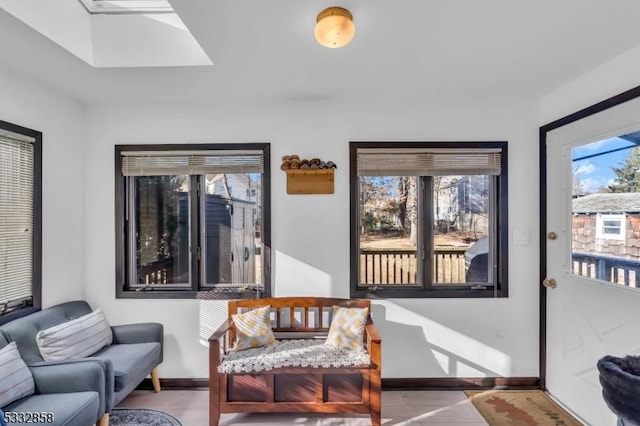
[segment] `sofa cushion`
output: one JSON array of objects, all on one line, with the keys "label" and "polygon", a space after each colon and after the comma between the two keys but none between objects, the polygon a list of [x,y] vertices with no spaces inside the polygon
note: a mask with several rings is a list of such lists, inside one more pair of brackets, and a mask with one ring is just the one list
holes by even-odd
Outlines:
[{"label": "sofa cushion", "polygon": [[15,342],[12,342],[0,350],[0,407],[3,407],[17,400],[34,393],[35,386],[32,374],[20,356]]},{"label": "sofa cushion", "polygon": [[115,381],[114,387],[116,392],[124,388],[133,382],[137,385],[160,361],[161,353],[161,345],[157,342],[152,342],[148,343],[122,344],[107,346],[91,357],[104,360],[110,360],[113,366]]},{"label": "sofa cushion", "polygon": [[343,347],[356,350],[362,350],[364,347],[363,343],[364,331],[368,314],[368,308],[359,308],[334,306],[332,319],[329,331],[326,340],[326,344]]},{"label": "sofa cushion", "polygon": [[111,344],[113,338],[111,328],[99,308],[92,312],[76,319],[65,322],[38,332],[36,336],[37,345],[44,360],[53,361],[84,358],[96,352],[105,346]]},{"label": "sofa cushion", "polygon": [[243,350],[262,346],[274,343],[275,339],[271,326],[270,314],[271,306],[265,306],[239,314],[233,314],[232,318],[236,328],[236,341],[235,350]]},{"label": "sofa cushion", "polygon": [[[12,413],[43,413],[45,416],[45,421],[32,422],[31,424],[49,424],[69,426],[82,426],[93,425],[97,419],[99,407],[99,396],[97,392],[89,391],[81,392],[46,394],[39,394],[24,398],[9,405],[4,408],[8,417]],[[46,417],[47,413],[53,413],[54,421],[47,421]],[[27,423],[16,423],[12,422],[8,424],[29,424]]]}]

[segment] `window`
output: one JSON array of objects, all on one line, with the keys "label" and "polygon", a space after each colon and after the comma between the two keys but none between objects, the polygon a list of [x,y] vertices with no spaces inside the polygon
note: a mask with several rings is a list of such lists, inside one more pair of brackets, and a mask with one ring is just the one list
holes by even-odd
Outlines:
[{"label": "window", "polygon": [[351,223],[351,297],[506,297],[508,288],[507,158],[507,142],[453,142],[447,143],[425,142],[350,142]]},{"label": "window", "polygon": [[236,298],[254,298],[270,295],[270,193],[269,144],[248,144],[168,145],[116,145],[116,291],[117,297]]},{"label": "window", "polygon": [[625,227],[626,219],[624,215],[598,214],[596,220],[596,238],[616,240],[625,240]]},{"label": "window", "polygon": [[42,133],[0,121],[0,323],[4,323],[41,308],[41,185]]},{"label": "window", "polygon": [[637,245],[637,236],[640,229],[640,181],[638,171],[638,166],[640,159],[640,131],[627,133],[581,144],[571,147],[572,171],[571,206],[572,210],[571,223],[571,273],[576,276],[590,278],[611,284],[615,287],[640,288],[640,256]]}]

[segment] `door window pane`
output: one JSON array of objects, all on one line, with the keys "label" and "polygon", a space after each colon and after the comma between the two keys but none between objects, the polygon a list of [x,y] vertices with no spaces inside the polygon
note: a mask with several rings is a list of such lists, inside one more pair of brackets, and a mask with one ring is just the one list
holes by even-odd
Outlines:
[{"label": "door window pane", "polygon": [[640,271],[640,152],[640,131],[579,146],[572,149],[572,198],[571,247],[572,265],[571,272],[576,275],[588,277],[624,286],[639,287]]}]

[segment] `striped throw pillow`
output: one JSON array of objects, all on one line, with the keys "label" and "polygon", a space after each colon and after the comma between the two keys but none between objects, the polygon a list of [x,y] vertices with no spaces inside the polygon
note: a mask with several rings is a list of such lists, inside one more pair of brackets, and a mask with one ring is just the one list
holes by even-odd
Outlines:
[{"label": "striped throw pillow", "polygon": [[113,339],[111,328],[99,308],[92,312],[76,319],[59,324],[53,327],[37,332],[36,341],[43,359],[47,361],[54,361],[83,358],[93,354],[103,347],[111,344]]},{"label": "striped throw pillow", "polygon": [[348,307],[334,306],[331,324],[325,343],[331,345],[357,350],[364,350],[363,340],[364,336],[364,331],[368,315],[368,308],[352,308]]},{"label": "striped throw pillow", "polygon": [[3,407],[17,400],[34,393],[35,387],[33,376],[20,355],[15,342],[12,342],[0,350],[0,407]]},{"label": "striped throw pillow", "polygon": [[270,310],[271,306],[265,306],[244,313],[231,315],[236,328],[236,341],[235,350],[243,350],[267,345],[275,342],[276,340],[271,327]]}]

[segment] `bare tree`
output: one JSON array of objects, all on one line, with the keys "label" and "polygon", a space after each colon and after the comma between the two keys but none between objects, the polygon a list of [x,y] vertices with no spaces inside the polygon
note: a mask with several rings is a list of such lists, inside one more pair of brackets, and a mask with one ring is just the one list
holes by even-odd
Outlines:
[{"label": "bare tree", "polygon": [[418,217],[417,194],[417,177],[408,177],[407,182],[407,197],[406,208],[410,223],[410,228],[409,239],[411,243],[415,246],[417,245],[417,221]]},{"label": "bare tree", "polygon": [[408,189],[408,183],[409,177],[405,176],[399,176],[398,179],[398,218],[402,229],[404,234],[406,234],[407,224],[407,211]]}]

